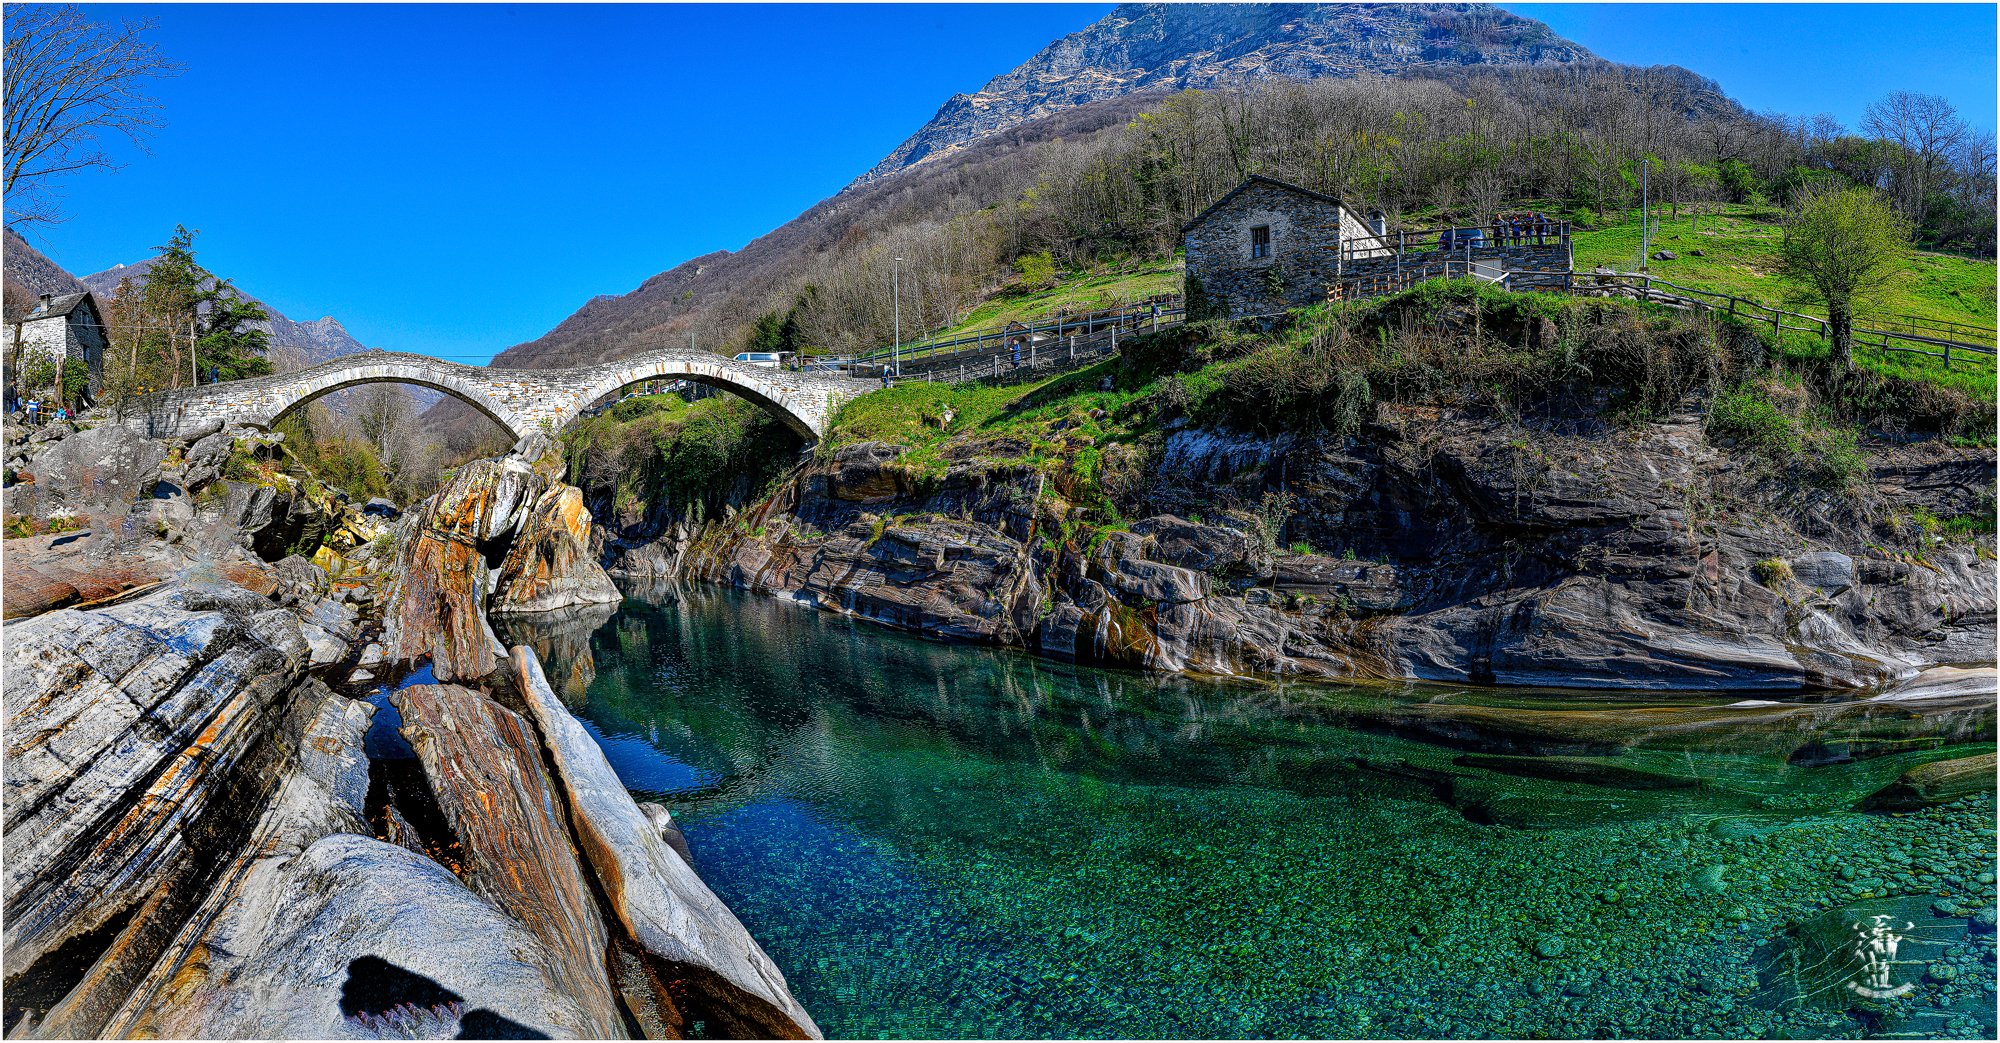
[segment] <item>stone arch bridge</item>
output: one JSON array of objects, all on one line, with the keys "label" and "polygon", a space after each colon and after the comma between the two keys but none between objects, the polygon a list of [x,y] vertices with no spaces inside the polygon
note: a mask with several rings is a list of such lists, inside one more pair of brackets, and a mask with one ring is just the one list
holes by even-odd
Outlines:
[{"label": "stone arch bridge", "polygon": [[416,354],[373,351],[348,355],[294,372],[167,391],[147,396],[126,413],[123,423],[151,437],[184,438],[224,425],[243,424],[267,428],[291,410],[322,395],[361,384],[391,382],[429,387],[465,402],[505,428],[516,439],[539,430],[557,433],[594,401],[629,384],[653,379],[684,379],[725,389],[764,406],[809,442],[821,438],[840,403],[876,387],[872,382],[827,374],[810,374],[749,366],[710,352],[667,348],[589,366],[561,369],[516,369],[466,366]]}]

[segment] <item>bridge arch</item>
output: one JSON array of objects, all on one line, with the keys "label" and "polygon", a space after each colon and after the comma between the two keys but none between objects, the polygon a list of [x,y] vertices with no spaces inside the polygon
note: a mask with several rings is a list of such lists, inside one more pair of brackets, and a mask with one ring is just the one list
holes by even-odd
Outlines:
[{"label": "bridge arch", "polygon": [[581,389],[573,406],[549,417],[552,430],[559,432],[582,413],[590,404],[629,385],[646,381],[682,379],[725,390],[748,400],[769,411],[808,443],[819,440],[832,410],[826,401],[826,392],[783,379],[782,372],[750,366],[717,356],[689,357],[681,353],[650,353],[596,366],[592,377]]},{"label": "bridge arch", "polygon": [[179,389],[147,396],[123,422],[154,437],[189,437],[220,425],[246,424],[268,428],[286,413],[327,393],[367,383],[394,382],[432,388],[465,402],[503,427],[515,439],[536,431],[560,432],[592,402],[629,384],[656,379],[685,379],[723,388],[765,407],[808,441],[819,440],[840,403],[872,388],[871,383],[828,374],[810,374],[754,367],[708,352],[667,348],[595,365],[562,369],[520,369],[468,366],[409,353],[365,352],[341,357],[291,373]]},{"label": "bridge arch", "polygon": [[504,406],[490,397],[485,388],[447,373],[421,367],[393,364],[385,366],[369,366],[321,374],[298,386],[295,393],[280,396],[278,407],[261,426],[273,426],[293,411],[334,392],[373,383],[390,383],[418,386],[441,392],[469,406],[508,432],[510,437],[518,440],[522,432],[516,429],[518,423],[506,411]]}]

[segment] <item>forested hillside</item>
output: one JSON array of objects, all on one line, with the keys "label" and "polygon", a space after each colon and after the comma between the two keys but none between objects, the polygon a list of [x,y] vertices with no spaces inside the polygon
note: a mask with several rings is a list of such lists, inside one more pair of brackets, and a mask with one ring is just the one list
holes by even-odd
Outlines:
[{"label": "forested hillside", "polygon": [[[1653,196],[1672,207],[1705,202],[1775,205],[1805,183],[1831,179],[1886,186],[1930,248],[1991,254],[1993,229],[1993,141],[1958,124],[1941,100],[1898,94],[1872,109],[1865,128],[1844,128],[1828,117],[1747,113],[1712,82],[1677,67],[1642,69],[1588,60],[1553,66],[1423,67],[1392,76],[1268,80],[1229,89],[1127,95],[1064,110],[842,193],[738,252],[709,254],[664,273],[624,296],[597,298],[544,337],[501,353],[497,366],[566,366],[688,340],[729,352],[749,346],[841,352],[878,347],[891,339],[891,259],[902,261],[901,303],[904,334],[955,324],[1013,278],[1018,259],[1047,252],[1061,268],[1171,256],[1180,225],[1249,173],[1264,173],[1421,223],[1482,221],[1519,199],[1543,200],[1574,214],[1584,228],[1618,220],[1638,199],[1641,161],[1650,158]],[[470,412],[445,402],[455,433],[471,429]]]}]

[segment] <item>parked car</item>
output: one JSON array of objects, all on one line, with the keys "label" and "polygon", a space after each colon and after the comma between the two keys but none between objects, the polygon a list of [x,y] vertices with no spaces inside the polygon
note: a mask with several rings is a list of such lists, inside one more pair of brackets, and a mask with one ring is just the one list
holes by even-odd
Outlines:
[{"label": "parked car", "polygon": [[781,368],[783,353],[765,352],[742,352],[735,356],[735,361],[762,368]]},{"label": "parked car", "polygon": [[1486,246],[1486,238],[1483,228],[1459,228],[1448,229],[1440,233],[1438,243],[1439,249],[1452,250],[1464,247],[1480,248]]}]

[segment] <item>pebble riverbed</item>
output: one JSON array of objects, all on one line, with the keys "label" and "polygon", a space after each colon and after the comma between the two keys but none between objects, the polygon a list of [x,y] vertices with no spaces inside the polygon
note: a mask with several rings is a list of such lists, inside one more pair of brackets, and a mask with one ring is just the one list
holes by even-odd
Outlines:
[{"label": "pebble riverbed", "polygon": [[[1808,767],[1788,763],[1757,735],[1699,749],[1639,749],[1618,760],[1645,768],[1645,787],[1524,777],[1466,766],[1464,751],[1354,724],[1357,704],[1488,699],[1520,706],[1659,704],[1659,695],[1482,693],[1461,688],[1238,684],[1095,670],[911,637],[766,600],[703,591],[676,599],[630,600],[587,641],[595,677],[575,705],[634,794],[667,804],[686,832],[700,871],[765,947],[829,1037],[1859,1037],[1890,1034],[1985,1039],[1995,1034],[1994,803],[1990,794],[1907,815],[1852,811],[1865,795],[1921,760],[1992,751],[1991,741]],[[1900,933],[1886,998],[1872,998],[1854,929],[1878,916]]]}]

